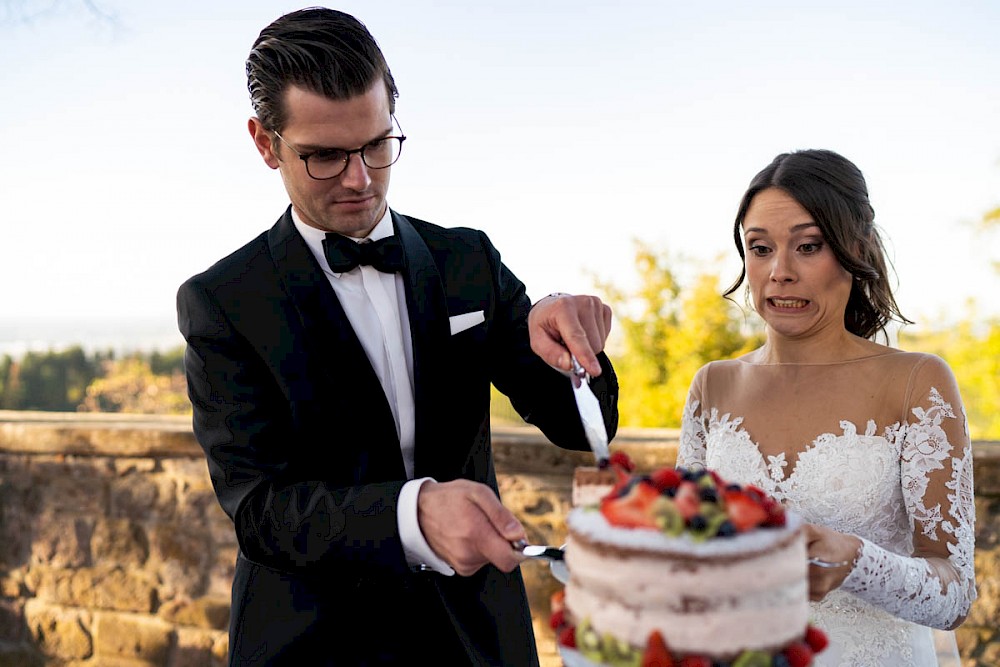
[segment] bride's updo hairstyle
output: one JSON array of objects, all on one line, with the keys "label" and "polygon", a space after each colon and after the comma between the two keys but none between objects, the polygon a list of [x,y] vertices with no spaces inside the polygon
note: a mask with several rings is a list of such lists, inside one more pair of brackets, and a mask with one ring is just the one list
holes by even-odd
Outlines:
[{"label": "bride's updo hairstyle", "polygon": [[753,198],[761,191],[772,187],[780,189],[797,201],[811,216],[840,263],[854,278],[844,317],[847,331],[864,338],[873,339],[893,319],[903,323],[913,323],[900,313],[888,280],[887,269],[889,265],[881,239],[873,222],[874,212],[869,200],[866,182],[860,170],[851,162],[837,153],[827,150],[802,150],[779,155],[752,180],[740,203],[734,226],[735,245],[744,264],[740,277],[723,295],[727,297],[738,289],[746,278],[745,257],[742,236],[742,225]]}]

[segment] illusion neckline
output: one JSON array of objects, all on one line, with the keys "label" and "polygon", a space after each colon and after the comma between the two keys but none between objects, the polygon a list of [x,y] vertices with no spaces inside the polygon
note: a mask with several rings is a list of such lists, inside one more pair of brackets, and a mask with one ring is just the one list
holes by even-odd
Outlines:
[{"label": "illusion neckline", "polygon": [[830,361],[775,362],[759,362],[750,360],[745,357],[740,357],[734,360],[748,366],[765,367],[799,367],[814,366],[818,367],[829,366],[839,366],[869,361],[895,355],[904,354],[909,354],[905,351],[891,348],[889,350],[875,354],[850,359]]}]

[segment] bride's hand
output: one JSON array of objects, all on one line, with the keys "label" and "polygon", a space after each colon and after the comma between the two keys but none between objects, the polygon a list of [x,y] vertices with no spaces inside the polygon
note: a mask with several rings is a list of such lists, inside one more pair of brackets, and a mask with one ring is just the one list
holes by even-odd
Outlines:
[{"label": "bride's hand", "polygon": [[834,567],[823,567],[811,564],[808,568],[809,582],[809,596],[811,601],[820,601],[831,591],[839,587],[850,573],[861,545],[861,541],[857,537],[838,532],[825,527],[812,524],[805,524],[808,557],[832,563],[844,563]]}]

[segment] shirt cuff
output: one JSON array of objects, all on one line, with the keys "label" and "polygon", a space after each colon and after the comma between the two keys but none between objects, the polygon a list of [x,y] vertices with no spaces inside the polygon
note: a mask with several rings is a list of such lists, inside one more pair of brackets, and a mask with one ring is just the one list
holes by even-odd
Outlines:
[{"label": "shirt cuff", "polygon": [[436,555],[426,541],[419,526],[417,511],[417,502],[420,489],[423,483],[436,480],[429,477],[409,481],[404,484],[399,494],[397,507],[397,520],[400,538],[408,565],[416,569],[425,570],[431,570],[447,576],[451,576],[456,573],[448,564]]}]

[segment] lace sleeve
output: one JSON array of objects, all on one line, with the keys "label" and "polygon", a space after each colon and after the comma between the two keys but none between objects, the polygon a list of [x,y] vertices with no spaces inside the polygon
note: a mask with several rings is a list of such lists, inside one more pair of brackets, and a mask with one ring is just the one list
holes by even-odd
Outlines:
[{"label": "lace sleeve", "polygon": [[688,396],[683,412],[682,419],[680,439],[676,463],[677,466],[691,466],[696,464],[705,465],[706,459],[706,432],[704,423],[699,412],[699,401],[695,396],[693,391]]},{"label": "lace sleeve", "polygon": [[902,490],[913,539],[912,557],[901,556],[864,540],[855,567],[841,587],[903,619],[941,629],[953,629],[963,621],[976,597],[974,569],[974,505],[971,444],[961,400],[951,372],[943,362],[935,357],[920,372],[934,384],[913,383],[925,387],[920,404],[910,406],[912,419],[890,429],[890,435],[902,443],[900,463]]}]

